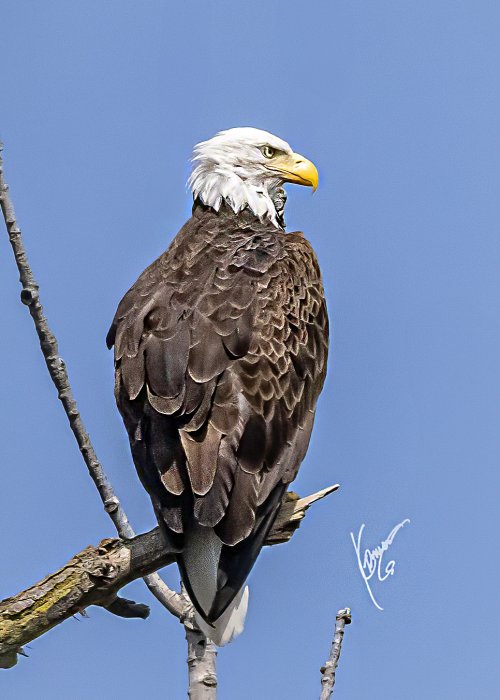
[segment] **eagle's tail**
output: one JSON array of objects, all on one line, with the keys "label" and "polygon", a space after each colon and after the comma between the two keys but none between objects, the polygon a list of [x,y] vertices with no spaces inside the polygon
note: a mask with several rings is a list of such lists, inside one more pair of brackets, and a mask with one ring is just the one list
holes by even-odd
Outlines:
[{"label": "eagle's tail", "polygon": [[178,557],[178,561],[183,582],[196,609],[196,620],[201,630],[218,646],[223,646],[231,641],[242,632],[247,611],[249,594],[247,585],[242,587],[227,607],[217,619],[211,619],[210,614],[217,596],[220,574],[219,565],[222,548],[222,542],[213,529],[196,524],[186,533],[183,551]]},{"label": "eagle's tail", "polygon": [[207,623],[199,613],[195,612],[195,619],[202,632],[218,646],[223,646],[234,640],[243,630],[248,607],[249,591],[248,586],[244,586],[239,592],[236,597],[221,616],[211,625]]}]

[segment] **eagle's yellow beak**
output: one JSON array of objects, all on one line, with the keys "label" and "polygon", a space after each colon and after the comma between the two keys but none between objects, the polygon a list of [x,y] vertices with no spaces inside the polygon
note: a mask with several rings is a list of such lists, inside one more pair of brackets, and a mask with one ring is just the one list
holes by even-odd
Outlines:
[{"label": "eagle's yellow beak", "polygon": [[282,176],[284,181],[307,186],[312,186],[313,192],[317,189],[318,183],[318,172],[314,164],[301,155],[293,152],[291,155],[280,155],[275,157],[269,165],[269,169],[276,171]]}]

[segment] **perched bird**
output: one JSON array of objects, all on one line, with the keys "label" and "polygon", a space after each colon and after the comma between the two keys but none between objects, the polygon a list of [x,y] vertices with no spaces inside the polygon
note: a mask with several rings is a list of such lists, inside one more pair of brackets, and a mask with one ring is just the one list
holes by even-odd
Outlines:
[{"label": "perched bird", "polygon": [[248,599],[247,578],[277,514],[287,485],[294,479],[308,447],[318,397],[325,379],[328,342],[328,319],[320,272],[314,251],[301,232],[284,233],[285,182],[317,188],[318,176],[315,166],[278,137],[255,128],[233,128],[195,146],[190,184],[194,199],[192,215],[163,254],[144,271],[120,303],[107,338],[108,347],[115,346],[115,396],[129,436],[132,454],[141,481],[150,496],[159,522],[171,544],[177,548],[181,578],[196,609],[202,630],[218,645],[228,642],[242,630]]}]

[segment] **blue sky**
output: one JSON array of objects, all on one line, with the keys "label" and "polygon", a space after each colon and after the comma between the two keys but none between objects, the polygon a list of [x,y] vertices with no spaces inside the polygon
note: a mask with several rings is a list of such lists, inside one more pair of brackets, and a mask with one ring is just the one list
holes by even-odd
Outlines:
[{"label": "blue sky", "polygon": [[[500,179],[499,122],[500,5],[492,0],[402,0],[309,2],[176,2],[3,0],[1,14],[0,136],[4,140],[6,173],[47,313],[58,338],[82,412],[100,457],[138,532],[154,525],[151,507],[134,474],[124,429],[114,405],[111,357],[103,342],[118,300],[146,265],[163,251],[191,211],[185,184],[192,145],[226,127],[250,125],[273,131],[317,164],[322,179],[317,194],[289,186],[288,229],[303,229],[317,251],[323,272],[332,323],[332,353],[312,442],[295,487],[302,495],[340,481],[342,490],[314,507],[290,544],[264,551],[252,574],[250,611],[244,636],[219,654],[220,700],[302,700],[319,696],[319,668],[327,657],[336,609],[350,605],[354,621],[346,633],[335,700],[465,700],[498,698],[499,570],[495,536],[499,528],[500,450],[499,196]],[[1,401],[0,597],[11,595],[64,563],[73,553],[114,533],[80,458],[44,367],[29,316],[19,302],[17,276],[5,234],[0,235]],[[2,695],[10,700],[121,697],[179,698],[185,695],[185,646],[182,630],[137,582],[127,588],[128,596],[152,604],[149,621],[122,620],[92,607],[89,620],[70,620],[34,643],[15,669],[1,673]],[[376,547],[402,519],[411,518],[389,551],[396,562],[395,576],[373,586],[384,612],[375,609],[359,573],[349,533],[366,523],[365,546]],[[179,579],[173,568],[164,573],[171,586]]]}]

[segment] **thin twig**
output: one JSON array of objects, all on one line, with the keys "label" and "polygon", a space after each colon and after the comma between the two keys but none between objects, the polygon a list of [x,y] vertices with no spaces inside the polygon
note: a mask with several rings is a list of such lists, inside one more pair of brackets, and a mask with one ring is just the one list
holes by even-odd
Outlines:
[{"label": "thin twig", "polygon": [[332,694],[335,683],[335,677],[336,671],[339,661],[344,633],[345,624],[351,624],[351,612],[349,608],[339,610],[336,616],[336,623],[334,636],[331,647],[329,658],[324,667],[321,668],[322,677],[321,681],[322,689],[320,700],[329,700]]},{"label": "thin twig", "polygon": [[[56,388],[71,428],[91,477],[97,489],[106,511],[112,520],[120,537],[127,539],[133,538],[135,533],[119,500],[96,454],[78,409],[70,384],[65,363],[59,354],[57,341],[47,322],[39,296],[39,286],[33,275],[27,256],[20,229],[17,223],[14,209],[3,174],[2,144],[0,142],[0,204],[19,273],[19,278],[22,286],[21,300],[28,308],[33,320],[39,339],[41,349],[51,378]],[[179,618],[182,613],[179,606],[180,597],[168,588],[158,574],[154,573],[144,579],[149,589],[164,607]]]},{"label": "thin twig", "polygon": [[185,613],[184,603],[182,597],[176,592],[170,589],[160,576],[156,573],[143,577],[150,591],[165,608],[172,614],[178,618],[181,619]]},{"label": "thin twig", "polygon": [[39,288],[29,264],[7,185],[3,176],[3,163],[0,151],[0,203],[17,266],[22,287],[21,300],[28,308],[33,320],[39,339],[42,352],[50,375],[58,393],[58,397],[62,403],[72,430],[90,474],[97,488],[102,501],[120,536],[128,538],[133,537],[134,533],[106,475],[96,455],[80,415],[70,386],[65,364],[59,354],[57,342],[44,315],[39,296]]}]

